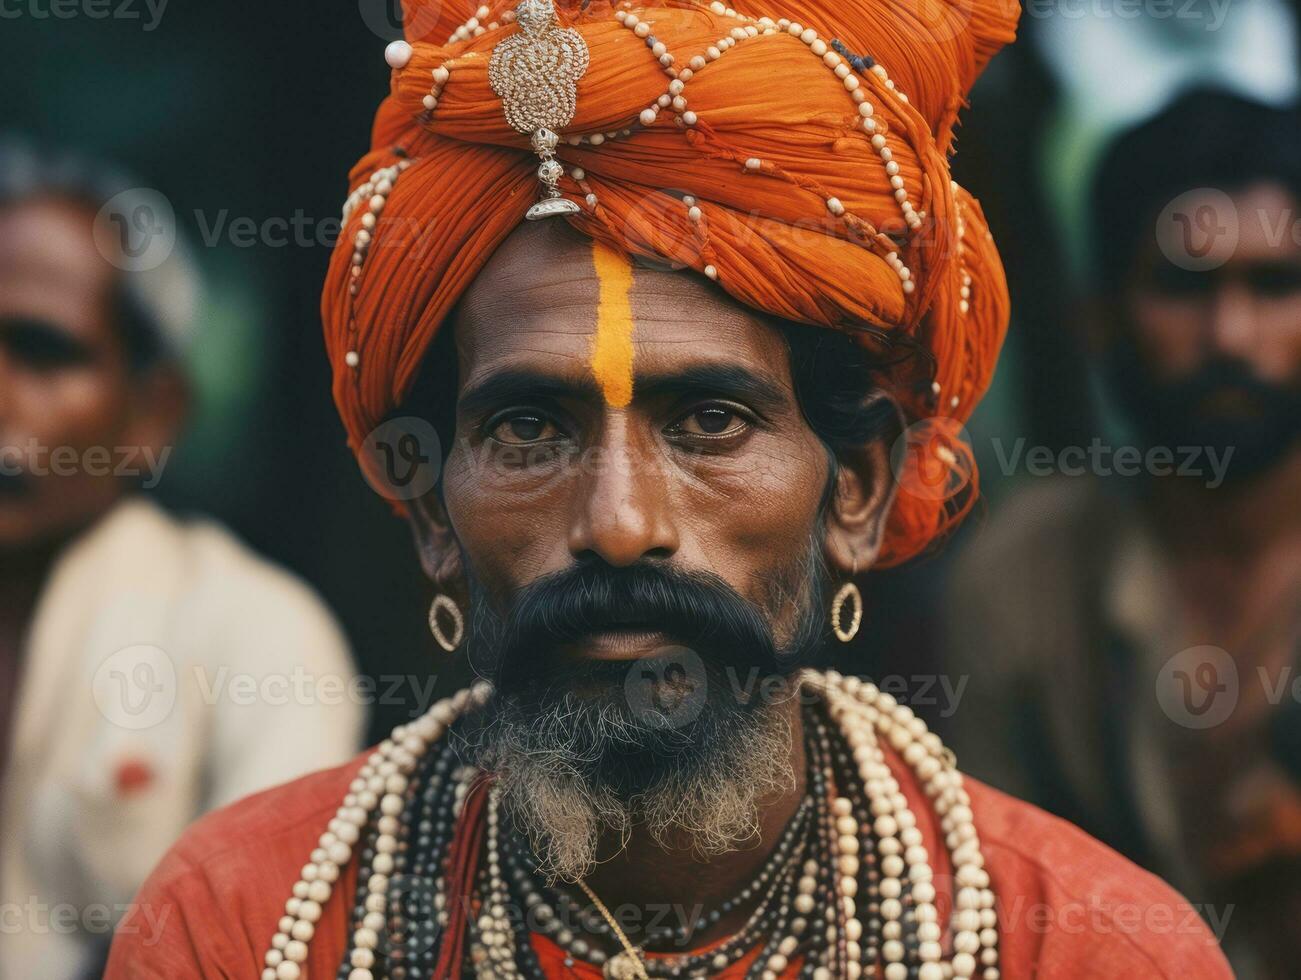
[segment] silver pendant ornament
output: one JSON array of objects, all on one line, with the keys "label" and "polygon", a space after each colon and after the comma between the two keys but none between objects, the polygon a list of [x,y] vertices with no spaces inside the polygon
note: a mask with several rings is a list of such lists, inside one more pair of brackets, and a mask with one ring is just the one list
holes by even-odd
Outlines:
[{"label": "silver pendant ornament", "polygon": [[519,32],[499,42],[492,51],[488,72],[491,89],[501,98],[506,119],[513,129],[530,136],[530,144],[541,160],[536,174],[544,188],[541,199],[527,211],[527,220],[579,212],[579,205],[561,196],[557,186],[564,169],[554,156],[559,130],[571,121],[576,109],[576,84],[586,71],[591,57],[588,47],[578,30],[558,27],[553,0],[523,0],[515,10]]}]

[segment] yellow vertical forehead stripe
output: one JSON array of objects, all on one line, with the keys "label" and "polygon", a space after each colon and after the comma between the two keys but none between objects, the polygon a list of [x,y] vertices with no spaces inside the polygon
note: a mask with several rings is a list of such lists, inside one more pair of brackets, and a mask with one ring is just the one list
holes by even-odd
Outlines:
[{"label": "yellow vertical forehead stripe", "polygon": [[592,349],[591,368],[607,403],[612,407],[623,408],[631,402],[633,386],[633,351],[632,340],[633,324],[630,297],[632,282],[632,265],[627,257],[599,242],[593,242],[593,260],[599,284],[599,300],[596,332]]}]

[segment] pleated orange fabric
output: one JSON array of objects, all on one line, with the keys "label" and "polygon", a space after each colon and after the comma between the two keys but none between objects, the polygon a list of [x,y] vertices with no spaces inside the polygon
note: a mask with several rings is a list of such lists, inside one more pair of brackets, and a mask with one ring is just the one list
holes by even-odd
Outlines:
[{"label": "pleated orange fabric", "polygon": [[[1012,0],[739,0],[735,6],[666,0],[651,3],[559,0],[558,22],[580,32],[590,51],[590,66],[577,85],[577,113],[560,134],[561,192],[581,209],[566,219],[582,232],[625,254],[666,260],[708,276],[739,302],[775,317],[848,332],[871,345],[907,340],[930,354],[934,368],[919,379],[915,364],[885,378],[911,420],[934,419],[923,453],[906,464],[948,471],[954,494],[899,494],[888,525],[882,561],[893,564],[918,552],[970,507],[975,486],[971,453],[952,433],[966,420],[990,381],[1009,316],[1007,288],[997,253],[977,201],[951,181],[948,158],[959,108],[990,56],[1013,38],[1019,6]],[[380,183],[376,171],[400,165],[379,214],[358,206],[347,219],[325,283],[322,308],[336,400],[355,452],[409,391],[435,334],[478,271],[538,197],[537,160],[525,137],[510,127],[487,76],[493,46],[516,31],[509,0],[481,8],[440,0],[405,0],[404,11],[412,57],[396,71],[374,121],[372,147],[351,171],[351,191]],[[628,28],[629,14],[651,27],[649,39]],[[947,484],[927,471],[927,486]]]}]

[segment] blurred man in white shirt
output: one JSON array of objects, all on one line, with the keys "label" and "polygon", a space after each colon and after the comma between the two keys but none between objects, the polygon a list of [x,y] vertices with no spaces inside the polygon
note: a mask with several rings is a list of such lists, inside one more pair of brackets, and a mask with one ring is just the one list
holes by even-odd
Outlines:
[{"label": "blurred man in white shirt", "polygon": [[157,213],[101,172],[72,160],[46,160],[14,148],[0,154],[0,768],[0,978],[71,978],[98,974],[112,929],[151,867],[190,820],[212,807],[350,756],[360,744],[363,708],[349,693],[353,670],[345,640],[330,613],[304,583],[263,561],[214,523],[177,521],[138,490],[157,483],[189,408],[189,387],[180,357],[192,326],[193,276],[171,237],[162,255],[150,251]]}]

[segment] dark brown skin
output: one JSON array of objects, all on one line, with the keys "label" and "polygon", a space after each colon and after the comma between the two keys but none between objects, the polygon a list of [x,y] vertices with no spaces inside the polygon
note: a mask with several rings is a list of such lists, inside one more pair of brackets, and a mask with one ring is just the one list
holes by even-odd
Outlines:
[{"label": "dark brown skin", "polygon": [[[1159,380],[1186,378],[1215,355],[1245,361],[1261,379],[1278,384],[1301,384],[1301,244],[1293,227],[1300,204],[1280,185],[1261,183],[1230,196],[1238,211],[1238,241],[1230,259],[1212,274],[1197,274],[1214,285],[1209,291],[1179,291],[1159,288],[1156,277],[1163,259],[1154,239],[1140,260],[1125,294],[1116,298],[1112,319],[1132,331]],[[1156,483],[1162,502],[1154,511],[1172,527],[1171,544],[1183,553],[1224,556],[1233,567],[1227,586],[1242,581],[1242,564],[1285,543],[1295,554],[1301,529],[1301,512],[1294,504],[1301,491],[1301,449],[1297,449],[1274,471],[1235,494],[1206,492],[1193,481],[1167,480]],[[1212,587],[1193,599],[1194,610],[1209,608],[1216,619],[1235,618],[1244,598],[1234,590]]]},{"label": "dark brown skin", "polygon": [[[111,289],[119,272],[99,253],[92,234],[93,212],[78,204],[47,197],[0,208],[0,447],[25,448],[33,441],[48,450],[63,446],[79,459],[92,447],[149,446],[157,453],[174,439],[186,407],[184,384],[177,371],[162,368],[136,375],[130,371],[120,331],[112,319]],[[130,486],[120,478],[75,466],[65,475],[55,473],[31,479],[29,493],[0,495],[0,553],[12,558],[56,545],[106,512]]]},{"label": "dark brown skin", "polygon": [[[454,326],[459,356],[457,440],[445,467],[443,500],[430,493],[413,510],[412,523],[424,566],[439,588],[461,592],[460,544],[489,597],[504,607],[512,594],[538,577],[594,555],[615,567],[657,561],[719,575],[740,594],[766,609],[764,583],[811,546],[829,473],[826,451],[799,411],[782,336],[712,285],[690,273],[636,268],[632,292],[635,388],[630,406],[611,409],[594,385],[589,362],[600,289],[589,242],[555,221],[522,225],[493,257],[467,293]],[[764,809],[761,843],[706,863],[686,852],[667,853],[641,832],[592,874],[589,884],[608,906],[713,905],[742,888],[762,864],[802,797],[804,769],[797,704],[785,704],[796,735],[793,763],[800,784]],[[836,492],[825,516],[824,557],[836,582],[872,565],[892,495],[887,440],[881,439],[841,455]],[[651,653],[669,640],[660,633],[594,636],[573,655],[631,660]],[[520,372],[565,386],[565,391],[544,396],[533,382],[504,399],[480,403],[471,393],[504,372]],[[583,465],[564,455],[532,463],[510,462],[506,447],[546,442],[601,456]],[[723,367],[749,384],[692,383],[686,372]],[[772,627],[779,644],[791,637],[795,610],[774,611]],[[698,939],[708,940],[734,930],[746,916],[744,910]]]}]

